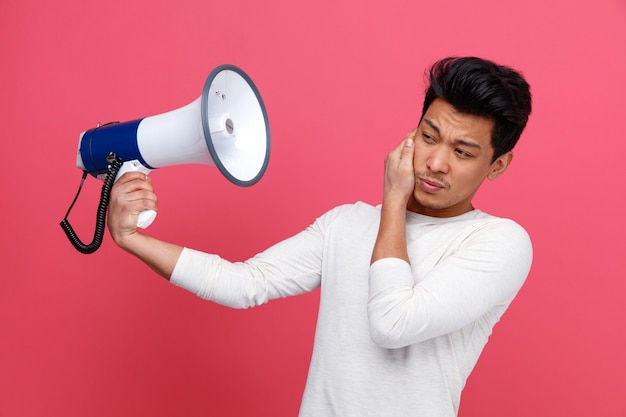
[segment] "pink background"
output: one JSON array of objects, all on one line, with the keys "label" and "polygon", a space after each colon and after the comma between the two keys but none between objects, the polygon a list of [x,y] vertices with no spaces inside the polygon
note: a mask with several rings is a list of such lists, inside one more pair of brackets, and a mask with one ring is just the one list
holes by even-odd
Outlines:
[{"label": "pink background", "polygon": [[[73,197],[81,175],[74,165],[78,134],[99,122],[126,121],[179,108],[199,96],[206,76],[217,65],[230,62],[243,68],[258,86],[268,109],[272,131],[272,154],[267,174],[256,187],[242,189],[227,182],[214,167],[181,165],[152,173],[160,199],[160,213],[149,234],[239,261],[304,228],[324,211],[343,202],[380,201],[383,157],[417,122],[423,95],[423,69],[445,55],[479,55],[523,70],[534,90],[534,110],[509,171],[498,181],[486,184],[474,202],[486,212],[513,218],[526,227],[534,240],[535,260],[527,283],[497,328],[464,392],[460,416],[626,416],[626,267],[624,261],[624,190],[626,143],[626,3],[622,0],[575,2],[570,0],[390,1],[284,0],[176,1],[0,0],[2,178],[0,216],[2,275],[0,282],[0,416],[296,416],[306,375],[314,331],[318,293],[277,301],[250,311],[235,311],[203,301],[155,276],[148,268],[115,247],[108,235],[98,253],[87,256],[75,252],[58,226]],[[90,242],[101,183],[90,178],[70,218],[83,240]]]}]

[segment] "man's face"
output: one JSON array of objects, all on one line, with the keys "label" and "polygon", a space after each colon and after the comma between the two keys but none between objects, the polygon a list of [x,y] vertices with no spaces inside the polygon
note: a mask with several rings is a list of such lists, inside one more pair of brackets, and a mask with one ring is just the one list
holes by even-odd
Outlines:
[{"label": "man's face", "polygon": [[451,217],[465,213],[473,209],[471,200],[485,178],[494,179],[503,173],[512,159],[512,152],[505,154],[492,163],[493,149],[491,143],[491,137],[495,122],[489,118],[459,112],[451,105],[440,99],[436,99],[429,107],[418,127],[413,133],[415,145],[414,164],[416,183],[413,195],[408,204],[408,210],[436,217]]}]

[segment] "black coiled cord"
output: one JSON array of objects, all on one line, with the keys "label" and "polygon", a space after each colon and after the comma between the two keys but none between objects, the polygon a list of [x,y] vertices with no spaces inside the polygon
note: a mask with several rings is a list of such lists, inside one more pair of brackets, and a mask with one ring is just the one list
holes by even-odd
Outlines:
[{"label": "black coiled cord", "polygon": [[80,252],[84,254],[90,254],[96,251],[101,245],[103,240],[105,228],[106,215],[109,203],[111,189],[118,173],[124,161],[112,154],[111,160],[101,193],[99,205],[97,211],[96,220],[96,224],[93,241],[89,244],[85,244],[80,240],[70,224],[67,218],[77,198],[87,173],[86,170],[83,174],[82,180],[78,192],[66,214],[64,219],[60,223],[61,227],[74,247]]}]

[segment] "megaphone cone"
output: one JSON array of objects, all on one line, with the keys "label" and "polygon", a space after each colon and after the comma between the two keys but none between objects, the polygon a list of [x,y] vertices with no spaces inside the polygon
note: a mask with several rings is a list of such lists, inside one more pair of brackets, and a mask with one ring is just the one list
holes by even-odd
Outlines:
[{"label": "megaphone cone", "polygon": [[111,152],[125,162],[136,161],[147,170],[182,164],[206,164],[216,166],[228,180],[239,186],[249,186],[258,182],[265,172],[269,160],[270,136],[267,113],[259,92],[250,78],[240,69],[232,65],[221,65],[213,70],[207,78],[201,96],[191,103],[173,111],[128,122],[109,124],[81,133],[76,165],[96,177],[108,174],[109,163],[106,159]]}]

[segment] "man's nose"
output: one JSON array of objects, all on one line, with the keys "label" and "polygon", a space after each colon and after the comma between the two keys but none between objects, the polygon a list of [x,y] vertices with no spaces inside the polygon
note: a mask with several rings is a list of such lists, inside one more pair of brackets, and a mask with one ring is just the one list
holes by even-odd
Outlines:
[{"label": "man's nose", "polygon": [[445,150],[441,148],[437,148],[439,149],[433,150],[427,159],[427,165],[429,169],[434,172],[448,173],[449,167],[449,156]]}]

